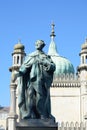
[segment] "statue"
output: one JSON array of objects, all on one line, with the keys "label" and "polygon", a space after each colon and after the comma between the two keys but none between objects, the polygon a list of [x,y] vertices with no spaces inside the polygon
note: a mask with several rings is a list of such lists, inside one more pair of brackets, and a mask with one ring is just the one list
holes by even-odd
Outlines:
[{"label": "statue", "polygon": [[17,77],[19,77],[18,86],[19,91],[18,102],[19,109],[21,114],[21,118],[24,119],[41,119],[52,118],[51,112],[50,95],[50,87],[53,80],[53,74],[55,70],[55,65],[52,60],[50,56],[45,54],[42,50],[45,45],[44,41],[40,40],[37,40],[35,44],[36,48],[36,51],[28,55],[17,73],[12,74],[12,81],[15,81]]}]

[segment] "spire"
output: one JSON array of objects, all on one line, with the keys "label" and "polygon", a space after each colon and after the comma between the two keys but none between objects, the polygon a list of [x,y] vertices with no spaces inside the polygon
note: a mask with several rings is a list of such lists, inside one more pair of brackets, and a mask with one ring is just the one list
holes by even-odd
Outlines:
[{"label": "spire", "polygon": [[55,24],[53,22],[51,25],[52,28],[50,38],[51,36],[51,40],[48,51],[48,54],[53,56],[57,55],[56,56],[60,55],[57,53],[57,48],[55,43],[54,40],[55,35],[56,37],[54,29]]},{"label": "spire", "polygon": [[21,44],[21,39],[18,39],[18,44]]},{"label": "spire", "polygon": [[51,25],[52,28],[50,37],[54,38],[56,36],[55,33],[54,29],[55,25],[53,22]]},{"label": "spire", "polygon": [[87,38],[86,36],[85,41],[81,46],[82,50],[85,49],[87,49]]},{"label": "spire", "polygon": [[85,43],[87,43],[87,38],[86,36]]}]

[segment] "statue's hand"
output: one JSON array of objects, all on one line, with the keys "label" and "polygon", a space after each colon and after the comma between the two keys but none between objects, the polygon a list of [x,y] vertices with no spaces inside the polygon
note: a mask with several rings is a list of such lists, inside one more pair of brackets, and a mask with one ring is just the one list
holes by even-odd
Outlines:
[{"label": "statue's hand", "polygon": [[16,82],[14,81],[16,80],[18,76],[18,72],[12,72],[11,79],[12,82]]}]

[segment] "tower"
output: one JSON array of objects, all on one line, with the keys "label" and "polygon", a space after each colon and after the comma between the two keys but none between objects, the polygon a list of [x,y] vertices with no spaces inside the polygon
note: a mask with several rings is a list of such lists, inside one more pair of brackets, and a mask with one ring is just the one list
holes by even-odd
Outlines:
[{"label": "tower", "polygon": [[80,100],[81,98],[80,102],[81,106],[79,107],[81,108],[80,113],[81,117],[81,121],[85,121],[87,118],[87,39],[86,39],[84,44],[82,44],[81,51],[79,55],[80,55],[80,65],[78,67],[78,72],[81,85],[80,90]]},{"label": "tower", "polygon": [[[24,44],[23,46],[20,40],[19,40],[17,44],[15,44],[13,53],[12,54],[12,61],[13,59],[12,67],[9,68],[10,73],[11,72],[16,71],[18,71],[23,62],[26,55],[25,51],[23,50],[25,49]],[[19,116],[19,111],[18,107],[17,103],[18,105],[18,88],[16,88],[16,112]],[[17,83],[17,79],[15,82]]]},{"label": "tower", "polygon": [[26,54],[24,51],[25,48],[23,44],[22,46],[20,39],[18,42],[14,47],[14,52],[12,54],[13,62],[12,67],[9,68],[10,71],[17,70],[18,70],[21,65],[22,64]]}]

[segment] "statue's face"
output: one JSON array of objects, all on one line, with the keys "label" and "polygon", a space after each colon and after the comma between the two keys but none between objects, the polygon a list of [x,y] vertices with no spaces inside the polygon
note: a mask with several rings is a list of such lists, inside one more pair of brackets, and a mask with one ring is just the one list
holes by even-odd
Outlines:
[{"label": "statue's face", "polygon": [[36,49],[42,50],[40,49],[42,49],[42,45],[40,44],[36,44]]},{"label": "statue's face", "polygon": [[36,42],[36,49],[41,50],[43,50],[41,49],[45,46],[44,45],[43,43],[39,41],[40,42]]}]

